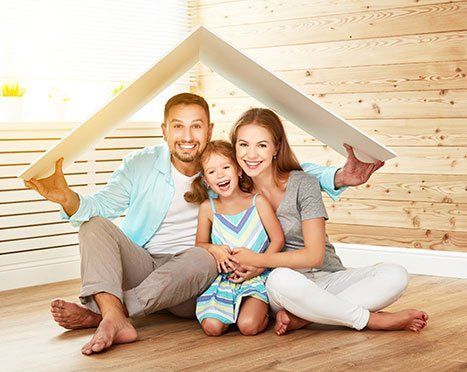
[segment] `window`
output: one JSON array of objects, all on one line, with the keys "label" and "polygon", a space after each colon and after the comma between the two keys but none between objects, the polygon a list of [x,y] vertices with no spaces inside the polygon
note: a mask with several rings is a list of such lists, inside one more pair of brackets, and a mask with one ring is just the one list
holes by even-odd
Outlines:
[{"label": "window", "polygon": [[[180,0],[79,0],[0,0],[2,19],[0,23],[0,82],[17,81],[27,89],[24,98],[22,120],[27,121],[83,121],[109,100],[120,87],[133,81],[151,66],[190,31],[191,14],[188,2]],[[161,107],[167,98],[177,92],[188,91],[192,80],[188,74],[136,114],[137,120],[158,121],[161,117]]]}]

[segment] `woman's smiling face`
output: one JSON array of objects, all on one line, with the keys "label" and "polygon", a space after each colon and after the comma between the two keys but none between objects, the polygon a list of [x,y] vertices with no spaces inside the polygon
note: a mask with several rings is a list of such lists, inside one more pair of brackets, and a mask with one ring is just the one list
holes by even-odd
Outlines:
[{"label": "woman's smiling face", "polygon": [[246,174],[251,177],[256,177],[271,167],[274,156],[277,152],[272,135],[266,128],[256,124],[247,124],[238,128],[237,133],[237,140],[235,144],[237,162]]}]

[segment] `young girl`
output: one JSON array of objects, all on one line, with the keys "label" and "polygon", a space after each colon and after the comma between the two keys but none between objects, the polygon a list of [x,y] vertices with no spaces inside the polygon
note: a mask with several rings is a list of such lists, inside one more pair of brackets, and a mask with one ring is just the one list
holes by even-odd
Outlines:
[{"label": "young girl", "polygon": [[[199,159],[202,174],[193,181],[191,192],[185,194],[185,199],[189,202],[201,203],[199,210],[196,245],[207,249],[216,259],[219,275],[209,288],[198,298],[196,314],[205,333],[210,336],[218,336],[227,330],[229,325],[236,323],[241,333],[245,335],[254,335],[264,330],[268,323],[268,300],[265,285],[267,272],[246,280],[231,273],[238,268],[236,260],[231,254],[231,250],[238,247],[243,247],[258,253],[270,254],[280,251],[285,240],[279,223],[272,208],[263,196],[250,194],[252,183],[247,177],[241,178],[242,172],[235,160],[233,148],[228,142],[219,140],[210,142]],[[208,189],[217,194],[217,199],[208,194]]]}]

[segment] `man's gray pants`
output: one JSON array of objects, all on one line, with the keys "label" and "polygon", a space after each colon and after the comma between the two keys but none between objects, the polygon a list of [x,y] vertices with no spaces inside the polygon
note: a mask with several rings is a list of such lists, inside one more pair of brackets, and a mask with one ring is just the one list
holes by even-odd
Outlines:
[{"label": "man's gray pants", "polygon": [[80,295],[81,303],[94,312],[101,313],[92,295],[103,292],[108,293],[120,299],[127,309],[130,317],[137,317],[147,315],[162,309],[167,309],[176,315],[184,317],[191,317],[195,316],[196,297],[207,289],[218,275],[214,259],[205,249],[197,247],[188,249],[176,254],[149,254],[146,250],[132,242],[119,228],[110,221],[101,217],[94,217],[80,226],[79,239],[81,259],[81,267],[82,289]]}]

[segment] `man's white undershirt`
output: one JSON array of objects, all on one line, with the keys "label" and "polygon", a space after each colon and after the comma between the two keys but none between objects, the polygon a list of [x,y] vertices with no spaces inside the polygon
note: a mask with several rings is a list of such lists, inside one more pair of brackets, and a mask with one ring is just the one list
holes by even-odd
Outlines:
[{"label": "man's white undershirt", "polygon": [[194,246],[197,226],[197,220],[199,205],[186,202],[183,196],[186,192],[190,190],[192,181],[197,176],[188,177],[181,173],[172,165],[172,175],[174,183],[174,197],[171,202],[168,212],[159,229],[148,242],[145,246],[148,252],[152,254],[165,253],[174,254]]}]

